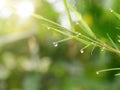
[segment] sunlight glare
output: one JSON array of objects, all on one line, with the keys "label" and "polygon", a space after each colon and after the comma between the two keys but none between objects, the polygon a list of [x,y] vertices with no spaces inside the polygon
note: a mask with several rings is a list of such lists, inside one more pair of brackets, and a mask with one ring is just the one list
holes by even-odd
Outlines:
[{"label": "sunlight glare", "polygon": [[9,10],[7,0],[0,0],[0,18],[9,18],[7,17],[11,16],[12,12]]},{"label": "sunlight glare", "polygon": [[16,5],[16,12],[20,18],[28,18],[34,11],[34,6],[33,2],[23,1],[25,2],[21,2]]},{"label": "sunlight glare", "polygon": [[0,13],[0,17],[5,18],[9,18],[7,17],[11,16],[12,12],[7,8],[5,8],[1,10]]},{"label": "sunlight glare", "polygon": [[0,9],[4,8],[6,5],[6,1],[4,0],[0,0]]}]

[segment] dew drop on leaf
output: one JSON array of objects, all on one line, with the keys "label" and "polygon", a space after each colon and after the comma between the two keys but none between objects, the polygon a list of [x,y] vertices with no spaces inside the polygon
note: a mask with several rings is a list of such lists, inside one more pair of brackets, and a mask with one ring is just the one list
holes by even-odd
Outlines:
[{"label": "dew drop on leaf", "polygon": [[104,51],[105,47],[103,47],[102,46],[101,51]]},{"label": "dew drop on leaf", "polygon": [[79,22],[76,22],[76,25],[79,25]]},{"label": "dew drop on leaf", "polygon": [[80,50],[80,53],[84,53],[84,50]]},{"label": "dew drop on leaf", "polygon": [[53,42],[54,47],[57,47],[58,45],[58,43],[57,42]]},{"label": "dew drop on leaf", "polygon": [[80,32],[76,32],[77,35],[81,35],[81,33]]},{"label": "dew drop on leaf", "polygon": [[96,72],[97,76],[99,73],[100,72]]},{"label": "dew drop on leaf", "polygon": [[47,27],[48,30],[52,29],[50,28],[52,27]]},{"label": "dew drop on leaf", "polygon": [[114,10],[110,9],[109,8],[110,12],[114,12],[112,11]]},{"label": "dew drop on leaf", "polygon": [[92,42],[90,43],[93,45],[96,43]]}]

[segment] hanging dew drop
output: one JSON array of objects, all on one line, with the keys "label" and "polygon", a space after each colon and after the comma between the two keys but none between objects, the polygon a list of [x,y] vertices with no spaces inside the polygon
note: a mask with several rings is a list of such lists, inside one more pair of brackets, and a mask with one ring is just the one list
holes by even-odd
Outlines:
[{"label": "hanging dew drop", "polygon": [[96,72],[97,75],[99,75],[99,72]]},{"label": "hanging dew drop", "polygon": [[109,8],[110,12],[114,12],[113,11],[110,7],[110,10]]},{"label": "hanging dew drop", "polygon": [[101,51],[104,51],[105,49],[105,47],[103,47],[102,46]]},{"label": "hanging dew drop", "polygon": [[46,28],[49,30],[52,28],[50,27]]},{"label": "hanging dew drop", "polygon": [[117,41],[120,43],[120,40]]},{"label": "hanging dew drop", "polygon": [[74,36],[69,37],[72,38],[74,38]]},{"label": "hanging dew drop", "polygon": [[80,50],[80,53],[84,53],[84,50]]},{"label": "hanging dew drop", "polygon": [[81,33],[78,33],[78,35],[81,35]]},{"label": "hanging dew drop", "polygon": [[110,12],[113,12],[113,10],[110,10]]},{"label": "hanging dew drop", "polygon": [[90,43],[93,45],[95,45],[95,43],[93,42]]},{"label": "hanging dew drop", "polygon": [[57,47],[58,45],[58,43],[57,42],[53,42],[54,47]]},{"label": "hanging dew drop", "polygon": [[76,33],[77,35],[81,35],[81,33],[77,32]]},{"label": "hanging dew drop", "polygon": [[79,22],[76,22],[76,25],[79,25]]}]

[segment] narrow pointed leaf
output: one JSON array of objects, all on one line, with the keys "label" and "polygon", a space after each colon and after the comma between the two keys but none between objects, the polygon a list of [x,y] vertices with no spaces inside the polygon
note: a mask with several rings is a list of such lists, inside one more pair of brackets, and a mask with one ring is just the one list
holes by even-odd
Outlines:
[{"label": "narrow pointed leaf", "polygon": [[112,15],[115,15],[120,21],[120,14],[119,14],[116,12],[110,9],[110,12],[114,14]]},{"label": "narrow pointed leaf", "polygon": [[82,18],[81,14],[76,10],[74,8],[70,3],[69,6],[71,10],[72,10],[79,20],[79,24],[84,32],[90,36],[94,38],[95,38],[95,34],[93,32],[90,28]]}]

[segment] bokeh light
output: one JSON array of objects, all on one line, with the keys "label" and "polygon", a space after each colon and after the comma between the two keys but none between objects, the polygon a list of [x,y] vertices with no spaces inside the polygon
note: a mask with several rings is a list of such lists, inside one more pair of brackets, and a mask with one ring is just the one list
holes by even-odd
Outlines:
[{"label": "bokeh light", "polygon": [[7,18],[12,15],[12,12],[7,8],[5,8],[1,10],[0,15],[1,18]]},{"label": "bokeh light", "polygon": [[4,8],[6,5],[6,0],[0,0],[0,9]]},{"label": "bokeh light", "polygon": [[17,15],[21,18],[28,18],[34,11],[34,6],[33,2],[27,1],[23,1],[17,4],[16,5],[16,11]]},{"label": "bokeh light", "polygon": [[23,19],[28,18],[29,18],[29,17],[34,11],[34,3],[31,1],[27,1],[23,0],[19,2],[12,2],[14,1],[9,2],[6,0],[0,0],[0,17],[3,18],[8,18],[13,14],[11,13],[15,14],[15,13],[21,18],[25,18]]},{"label": "bokeh light", "polygon": [[5,0],[0,0],[0,17],[3,18],[9,18],[7,17],[11,16],[12,12],[9,10],[7,1]]}]

